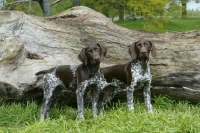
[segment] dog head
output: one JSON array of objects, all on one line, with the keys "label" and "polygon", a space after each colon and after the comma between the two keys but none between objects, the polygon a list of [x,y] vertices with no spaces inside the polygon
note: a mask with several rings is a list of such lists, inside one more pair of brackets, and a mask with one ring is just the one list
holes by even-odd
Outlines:
[{"label": "dog head", "polygon": [[150,41],[143,39],[142,39],[138,40],[139,41],[133,43],[133,44],[129,46],[128,52],[131,57],[133,60],[136,59],[149,59],[149,54],[151,51],[151,54],[154,58],[156,55],[156,49],[154,44]]},{"label": "dog head", "polygon": [[107,48],[103,46],[98,43],[93,43],[89,45],[85,48],[83,48],[78,56],[78,59],[86,65],[88,64],[92,64],[93,65],[101,62],[101,59],[103,59],[107,53]]}]

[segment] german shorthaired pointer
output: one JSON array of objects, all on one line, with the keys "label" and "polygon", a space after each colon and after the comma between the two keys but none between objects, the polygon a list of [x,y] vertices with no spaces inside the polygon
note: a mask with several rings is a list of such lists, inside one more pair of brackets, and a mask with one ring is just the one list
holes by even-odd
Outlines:
[{"label": "german shorthaired pointer", "polygon": [[[63,65],[52,68],[48,70],[38,71],[35,75],[45,74],[43,77],[43,84],[44,98],[42,107],[41,112],[40,119],[43,120],[50,117],[50,109],[53,104],[55,96],[54,92],[58,86],[62,86],[65,90],[66,89],[76,90],[77,98],[77,103],[78,111],[77,118],[79,119],[83,119],[84,121],[84,102],[83,102],[85,90],[93,85],[97,85],[98,87],[97,88],[102,88],[100,87],[105,84],[100,73],[100,68],[99,70],[101,59],[105,56],[107,52],[107,48],[97,43],[98,44],[91,44],[85,48],[83,48],[78,56],[78,59],[83,63],[79,65],[75,66],[67,65]],[[93,96],[98,95],[99,91],[98,89],[95,91],[96,90],[91,90],[93,99],[92,104],[93,112],[97,112],[96,108],[97,104],[97,98]],[[94,117],[96,113],[93,113]]]},{"label": "german shorthaired pointer", "polygon": [[108,83],[112,84],[102,90],[103,94],[104,95],[102,99],[99,99],[98,106],[98,110],[100,111],[100,115],[103,115],[102,110],[103,105],[105,104],[114,97],[115,93],[126,86],[127,90],[127,100],[128,108],[133,111],[134,111],[133,98],[133,93],[135,89],[143,89],[143,91],[146,107],[148,112],[152,112],[151,97],[150,86],[152,77],[150,71],[149,60],[149,56],[150,50],[153,57],[156,56],[156,50],[155,45],[151,42],[147,40],[142,39],[135,42],[129,47],[128,52],[132,59],[132,61],[127,64],[117,65],[112,66],[104,68],[101,69],[101,73],[103,73],[104,77]]}]

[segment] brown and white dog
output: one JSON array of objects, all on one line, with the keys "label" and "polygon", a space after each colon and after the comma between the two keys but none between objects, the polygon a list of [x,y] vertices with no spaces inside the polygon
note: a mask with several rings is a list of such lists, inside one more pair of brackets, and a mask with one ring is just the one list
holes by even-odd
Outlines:
[{"label": "brown and white dog", "polygon": [[156,49],[154,44],[150,41],[143,39],[141,39],[129,46],[128,52],[132,59],[132,61],[126,64],[114,65],[115,66],[106,67],[101,69],[101,72],[108,83],[112,84],[111,85],[107,87],[102,89],[103,94],[103,98],[99,99],[98,107],[98,111],[99,109],[101,115],[103,115],[102,110],[103,105],[105,104],[113,98],[117,90],[123,88],[121,87],[126,87],[127,91],[127,100],[128,108],[133,111],[134,110],[133,99],[133,93],[136,88],[139,89],[143,89],[143,92],[147,110],[148,112],[152,112],[151,96],[150,87],[152,76],[150,72],[149,58],[149,54],[151,51],[152,57],[156,56]]},{"label": "brown and white dog", "polygon": [[[43,84],[44,98],[40,116],[40,119],[43,120],[50,117],[50,109],[53,104],[55,100],[55,98],[54,94],[55,90],[58,86],[62,86],[64,89],[68,89],[75,90],[77,95],[77,101],[78,113],[77,118],[80,119],[84,119],[84,95],[86,88],[90,87],[92,85],[96,85],[101,83],[101,79],[100,70],[100,66],[101,58],[102,60],[105,56],[107,52],[107,48],[97,43],[93,43],[84,48],[83,48],[78,56],[78,59],[83,63],[79,65],[75,66],[67,65],[63,65],[51,68],[52,69],[37,72],[35,75],[45,74],[43,77]],[[96,96],[92,102],[93,109],[96,109],[97,103]],[[91,91],[93,92],[92,96],[94,96],[98,95],[99,91],[97,88],[96,91]]]}]

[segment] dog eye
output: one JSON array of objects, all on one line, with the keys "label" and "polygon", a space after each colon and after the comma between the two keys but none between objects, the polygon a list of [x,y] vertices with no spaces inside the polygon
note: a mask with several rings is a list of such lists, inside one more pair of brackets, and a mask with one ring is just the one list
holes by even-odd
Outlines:
[{"label": "dog eye", "polygon": [[99,50],[99,48],[95,48],[94,50],[97,51],[95,50]]},{"label": "dog eye", "polygon": [[90,53],[93,51],[91,50],[86,51],[89,53]]},{"label": "dog eye", "polygon": [[140,43],[135,46],[141,47],[140,46],[142,45]]}]

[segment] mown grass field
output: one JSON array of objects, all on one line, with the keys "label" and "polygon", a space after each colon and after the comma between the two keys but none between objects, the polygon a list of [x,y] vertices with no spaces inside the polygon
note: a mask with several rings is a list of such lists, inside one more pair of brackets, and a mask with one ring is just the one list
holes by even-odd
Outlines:
[{"label": "mown grass field", "polygon": [[39,119],[40,106],[32,102],[25,104],[16,103],[8,104],[1,104],[0,109],[0,132],[5,133],[200,133],[200,105],[192,105],[185,102],[175,101],[165,97],[165,96],[154,98],[153,109],[155,110],[151,113],[146,112],[144,103],[139,102],[135,101],[135,112],[130,112],[127,108],[126,103],[119,103],[114,107],[105,110],[103,117],[92,118],[92,112],[90,108],[85,109],[85,121],[76,120],[76,111],[78,110],[65,106],[59,109],[56,105],[52,110],[51,119],[46,120],[42,122]]},{"label": "mown grass field", "polygon": [[[151,31],[160,33],[171,32],[182,32],[194,30],[200,30],[200,18],[195,18],[181,19],[175,18],[177,19],[169,19],[168,23],[164,24],[164,29],[154,29]],[[130,29],[145,30],[147,29],[144,29],[142,23],[143,21],[141,20],[139,21],[127,21],[123,23],[114,22],[117,24],[123,27]]]}]

